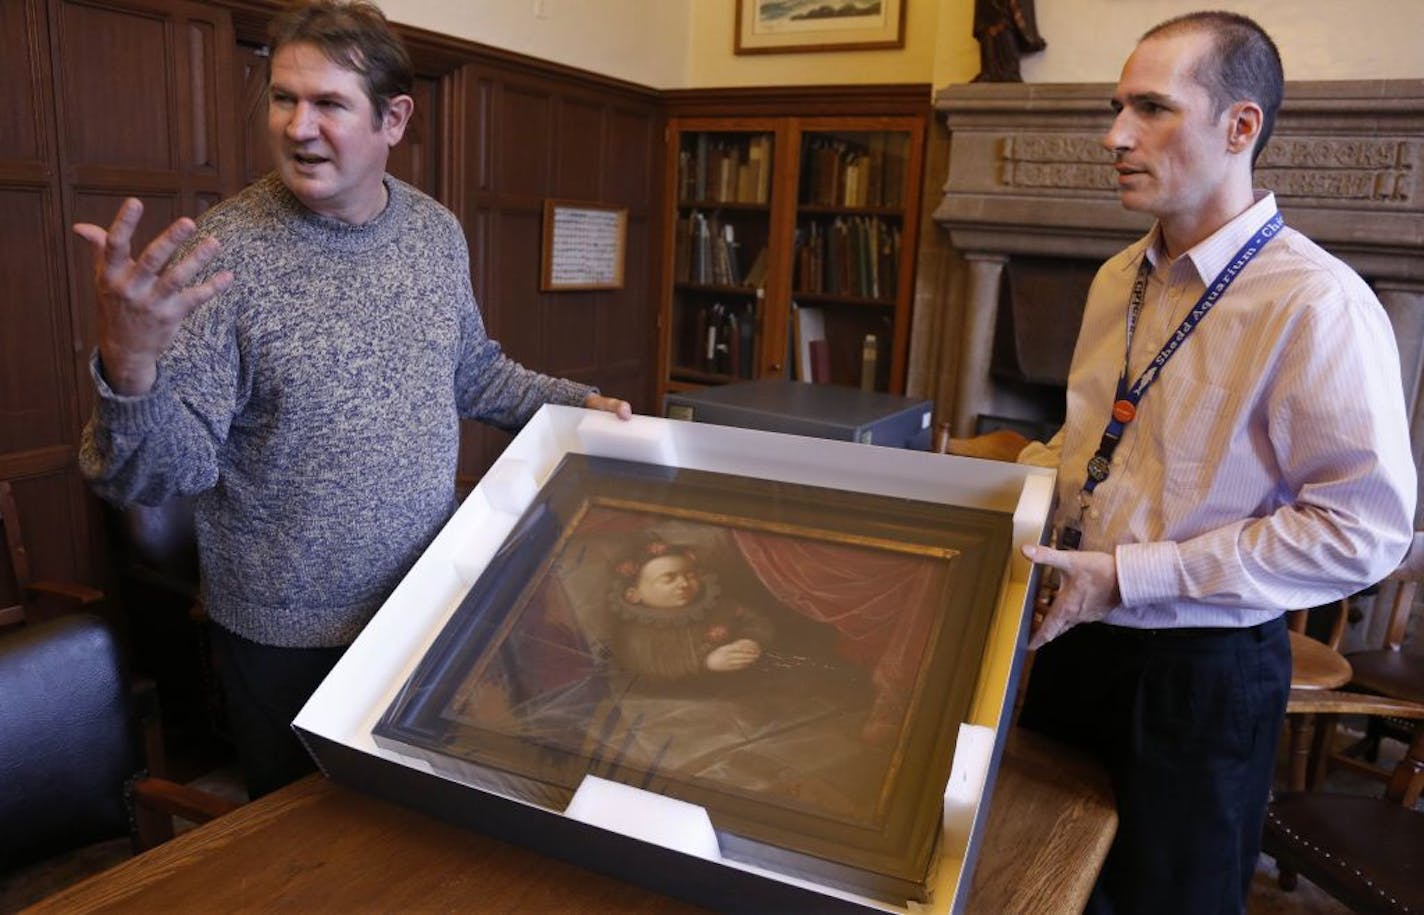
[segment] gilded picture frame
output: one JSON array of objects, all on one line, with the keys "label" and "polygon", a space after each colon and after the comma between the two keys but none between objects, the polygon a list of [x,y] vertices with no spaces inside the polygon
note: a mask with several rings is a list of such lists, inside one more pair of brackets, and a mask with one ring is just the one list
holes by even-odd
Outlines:
[{"label": "gilded picture frame", "polygon": [[588,773],[705,807],[724,855],[884,900],[925,900],[938,855],[942,800],[960,723],[966,718],[1010,543],[1011,518],[1001,513],[727,475],[567,454],[425,654],[372,732],[377,744],[425,760],[441,775],[560,811]]},{"label": "gilded picture frame", "polygon": [[896,49],[904,47],[906,0],[847,0],[841,3],[822,0],[736,0],[734,52],[738,55]]}]

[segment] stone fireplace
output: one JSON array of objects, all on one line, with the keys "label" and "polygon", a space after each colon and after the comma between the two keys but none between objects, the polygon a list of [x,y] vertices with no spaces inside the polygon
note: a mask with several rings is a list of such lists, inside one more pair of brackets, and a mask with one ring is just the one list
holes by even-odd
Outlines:
[{"label": "stone fireplace", "polygon": [[[937,93],[935,104],[947,128],[946,179],[933,216],[953,252],[937,291],[941,326],[921,335],[934,341],[919,347],[920,364],[938,371],[922,371],[923,386],[939,400],[940,420],[947,419],[956,435],[972,434],[980,417],[988,415],[1035,419],[1044,406],[1005,381],[1001,361],[1006,350],[1034,354],[1038,364],[1066,366],[1068,354],[1043,355],[1072,343],[1082,306],[1083,276],[1145,231],[1150,221],[1119,206],[1109,154],[1098,143],[1110,120],[1110,84],[998,84],[953,85]],[[1424,80],[1290,82],[1274,134],[1257,165],[1257,184],[1275,191],[1286,221],[1347,262],[1371,284],[1386,309],[1397,337],[1416,462],[1424,451],[1424,415],[1419,394],[1424,357]],[[1034,276],[1033,302],[1015,302],[1024,273]],[[1053,264],[1062,265],[1061,292],[1052,291]],[[999,324],[1001,314],[1017,317],[1008,333]],[[917,331],[931,326],[917,314]]]},{"label": "stone fireplace", "polygon": [[[1150,221],[1119,206],[1109,157],[1098,141],[1108,123],[1109,84],[972,84],[951,86],[937,94],[936,105],[949,129],[948,175],[933,219],[948,233],[950,245],[965,263],[958,353],[945,355],[955,377],[951,422],[956,434],[970,434],[979,415],[1011,409],[991,374],[990,365],[1006,274],[1017,259],[1033,265],[1037,274],[1057,260],[1083,269],[1066,270],[1061,316],[1039,301],[1040,322],[1021,322],[1014,330],[1041,353],[1046,335],[1072,345],[1064,324],[1076,324],[1083,275],[1144,232]],[[1275,191],[1288,222],[1352,265],[1375,289],[1392,320],[1398,343],[1417,450],[1424,437],[1418,393],[1424,359],[1424,80],[1291,83],[1274,135],[1257,166],[1258,183]]]}]

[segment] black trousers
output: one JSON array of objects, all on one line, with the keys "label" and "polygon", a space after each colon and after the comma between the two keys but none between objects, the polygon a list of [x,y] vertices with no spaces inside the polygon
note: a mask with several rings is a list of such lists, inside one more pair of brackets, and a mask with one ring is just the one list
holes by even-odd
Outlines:
[{"label": "black trousers", "polygon": [[224,693],[227,713],[249,797],[254,800],[317,769],[315,763],[290,726],[293,719],[346,650],[342,648],[289,648],[265,645],[248,640],[215,623],[210,626],[212,647]]},{"label": "black trousers", "polygon": [[1019,724],[1080,748],[1102,761],[1111,775],[1119,816],[1119,829],[1086,911],[1097,913],[1242,913],[1259,852],[1262,826],[1289,689],[1291,661],[1284,617],[1256,627],[1237,629],[1136,630],[1097,623],[1076,627],[1040,649],[1034,661]]}]

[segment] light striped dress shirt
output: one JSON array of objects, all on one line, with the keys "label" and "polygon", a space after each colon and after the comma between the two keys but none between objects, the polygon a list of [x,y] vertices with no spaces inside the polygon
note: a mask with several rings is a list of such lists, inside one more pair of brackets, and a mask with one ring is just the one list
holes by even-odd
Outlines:
[{"label": "light striped dress shirt", "polygon": [[[1097,487],[1083,522],[1082,550],[1114,551],[1122,602],[1104,621],[1129,627],[1252,626],[1286,610],[1323,604],[1386,577],[1411,543],[1416,488],[1396,345],[1389,321],[1372,290],[1348,267],[1288,225],[1256,256],[1188,338],[1147,391],[1114,454],[1109,478]],[[1090,291],[1068,381],[1066,423],[1049,444],[1026,449],[1020,460],[1060,468],[1056,526],[1076,515],[1087,462],[1098,447],[1113,401],[1125,349],[1127,305],[1142,256],[1154,265],[1130,351],[1129,382],[1134,382],[1211,282],[1277,208],[1273,196],[1259,193],[1252,207],[1182,256],[1168,263],[1156,229],[1102,266]]]}]

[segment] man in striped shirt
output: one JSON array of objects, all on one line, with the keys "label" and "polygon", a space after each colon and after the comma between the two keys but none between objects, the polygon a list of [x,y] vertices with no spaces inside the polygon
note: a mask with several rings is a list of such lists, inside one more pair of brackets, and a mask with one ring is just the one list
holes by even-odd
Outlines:
[{"label": "man in striped shirt", "polygon": [[1242,912],[1255,861],[1290,679],[1290,655],[1282,611],[1322,604],[1380,580],[1400,561],[1411,539],[1416,487],[1396,347],[1386,315],[1368,286],[1344,264],[1281,222],[1273,195],[1253,189],[1252,166],[1270,134],[1284,87],[1276,46],[1256,22],[1232,13],[1196,13],[1171,20],[1146,33],[1126,63],[1112,99],[1115,118],[1103,142],[1113,153],[1122,205],[1157,218],[1150,233],[1102,266],[1091,288],[1069,378],[1065,427],[1047,445],[1031,445],[1019,459],[1059,467],[1058,548],[1027,547],[1028,557],[1054,570],[1060,584],[1033,631],[1036,658],[1020,723],[1086,748],[1108,766],[1117,796],[1121,825],[1088,911]]}]

